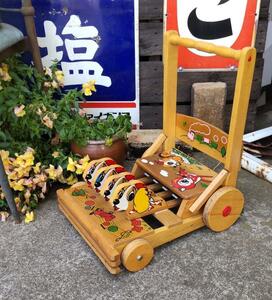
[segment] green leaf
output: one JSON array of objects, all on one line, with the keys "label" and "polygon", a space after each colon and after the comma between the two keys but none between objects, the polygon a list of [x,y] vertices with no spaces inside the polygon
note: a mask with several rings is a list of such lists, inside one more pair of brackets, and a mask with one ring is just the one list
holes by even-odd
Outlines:
[{"label": "green leaf", "polygon": [[75,190],[72,192],[72,196],[85,196],[86,194],[85,190],[81,189],[79,190]]},{"label": "green leaf", "polygon": [[226,148],[223,146],[221,149],[221,153],[222,157],[225,157],[226,155]]}]

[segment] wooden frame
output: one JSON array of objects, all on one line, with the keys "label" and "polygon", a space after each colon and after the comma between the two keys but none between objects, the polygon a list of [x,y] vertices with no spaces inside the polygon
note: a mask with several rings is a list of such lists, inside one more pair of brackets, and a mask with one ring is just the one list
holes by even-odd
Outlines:
[{"label": "wooden frame", "polygon": [[43,73],[43,69],[37,38],[36,30],[34,20],[35,11],[31,0],[22,0],[22,5],[20,9],[12,9],[0,7],[0,11],[14,13],[21,13],[24,17],[25,26],[27,34],[27,37],[23,40],[13,45],[0,53],[0,61],[2,61],[11,55],[17,52],[29,51],[32,53],[34,65],[40,73]]},{"label": "wooden frame", "polygon": [[[133,180],[123,184],[116,189],[115,196],[125,187],[129,189],[130,185],[141,182],[145,185],[146,193],[141,196],[140,201],[145,201],[153,193],[163,200],[159,210],[156,202],[149,206],[148,213],[155,221],[160,223],[158,228],[148,225],[146,217],[147,211],[137,213],[137,219],[131,220],[127,214],[134,211],[112,211],[112,207],[109,202],[115,203],[115,199],[107,201],[93,189],[83,182],[79,191],[77,185],[66,190],[58,190],[59,207],[83,237],[94,250],[111,273],[115,274],[119,272],[121,263],[130,271],[138,271],[147,265],[153,257],[153,248],[157,247],[206,225],[214,231],[222,231],[228,229],[239,217],[243,208],[244,200],[242,193],[235,187],[240,164],[242,149],[242,140],[256,55],[256,51],[253,47],[240,50],[235,50],[179,37],[176,31],[167,31],[164,36],[164,94],[163,117],[163,131],[151,146],[135,164],[132,171],[134,175]],[[238,74],[236,84],[234,103],[229,134],[199,119],[178,114],[176,110],[177,86],[177,69],[178,49],[179,45],[239,60]],[[218,174],[177,149],[173,149],[177,138],[216,159],[224,164],[224,168]],[[200,126],[210,129],[201,137],[202,130],[198,130]],[[113,208],[117,207],[125,192],[121,194]],[[112,257],[111,249],[115,249],[116,257]],[[130,226],[129,222],[140,227],[135,228]],[[104,219],[99,221],[94,214]],[[215,140],[211,143],[210,134]],[[216,143],[218,137],[222,141]],[[110,235],[107,230],[115,233]],[[122,227],[123,231],[118,231]]]}]

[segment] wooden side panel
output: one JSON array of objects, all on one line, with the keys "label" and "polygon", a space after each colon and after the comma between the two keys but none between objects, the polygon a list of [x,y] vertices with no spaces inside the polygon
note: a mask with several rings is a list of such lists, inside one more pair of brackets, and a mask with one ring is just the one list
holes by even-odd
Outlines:
[{"label": "wooden side panel", "polygon": [[177,114],[176,123],[176,138],[216,159],[217,160],[224,163],[227,151],[228,135],[223,131],[208,123],[196,118],[180,114]]}]

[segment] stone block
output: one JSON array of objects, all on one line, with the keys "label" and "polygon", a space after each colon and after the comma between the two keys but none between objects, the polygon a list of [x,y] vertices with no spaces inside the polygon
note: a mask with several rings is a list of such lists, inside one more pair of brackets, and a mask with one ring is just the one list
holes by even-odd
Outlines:
[{"label": "stone block", "polygon": [[193,116],[201,119],[219,128],[224,129],[225,113],[226,99],[227,91],[227,87],[226,83],[222,82],[206,82],[204,83],[194,83],[192,86],[192,105],[191,107]]}]

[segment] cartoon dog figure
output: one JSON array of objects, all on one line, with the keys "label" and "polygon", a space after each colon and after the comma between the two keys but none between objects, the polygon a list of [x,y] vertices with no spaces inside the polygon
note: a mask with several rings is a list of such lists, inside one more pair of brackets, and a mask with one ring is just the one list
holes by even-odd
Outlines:
[{"label": "cartoon dog figure", "polygon": [[135,179],[135,176],[132,174],[128,172],[123,172],[117,175],[109,176],[107,181],[105,181],[104,187],[105,188],[101,189],[100,194],[106,198],[104,199],[108,201],[111,196],[117,187],[117,186],[121,184]]},{"label": "cartoon dog figure", "polygon": [[183,169],[182,168],[179,172],[179,174],[180,176],[172,181],[172,186],[182,191],[190,190],[191,189],[195,188],[197,183],[201,180],[201,179],[202,178],[195,174],[189,173]]},{"label": "cartoon dog figure", "polygon": [[93,179],[91,182],[94,186],[97,192],[99,192],[103,186],[103,185],[108,177],[112,175],[120,173],[125,172],[125,170],[122,166],[115,164],[113,165],[101,168],[94,174]]},{"label": "cartoon dog figure", "polygon": [[102,158],[104,159],[100,159],[91,161],[83,175],[84,180],[90,185],[93,183],[91,182],[96,173],[100,168],[112,165],[117,163],[115,161],[109,158]]}]

